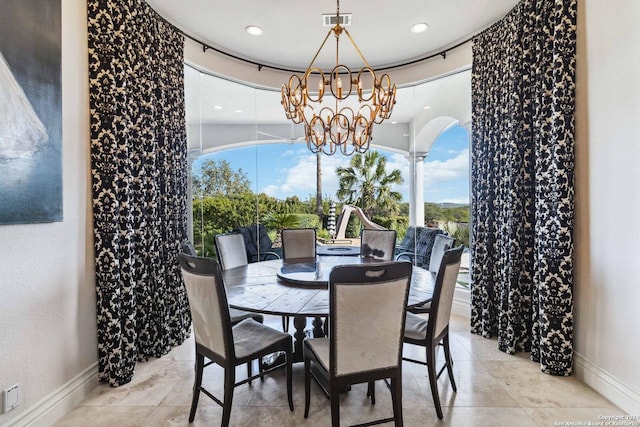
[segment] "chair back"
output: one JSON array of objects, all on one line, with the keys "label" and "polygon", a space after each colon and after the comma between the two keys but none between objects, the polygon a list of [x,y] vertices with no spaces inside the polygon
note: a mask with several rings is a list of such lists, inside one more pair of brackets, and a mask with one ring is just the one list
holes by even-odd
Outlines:
[{"label": "chair back", "polygon": [[436,235],[443,234],[443,230],[436,228],[424,227],[416,238],[415,252],[416,256],[416,264],[421,267],[427,268],[435,240]]},{"label": "chair back", "polygon": [[403,251],[401,252],[408,251],[413,252],[415,249],[415,243],[416,237],[422,227],[410,226],[407,229],[402,241],[398,245],[397,252]]},{"label": "chair back", "polygon": [[428,270],[433,273],[437,273],[439,270],[442,258],[447,250],[451,249],[455,243],[455,238],[444,234],[437,234],[435,237],[431,254],[429,262]]},{"label": "chair back", "polygon": [[196,344],[204,347],[225,360],[233,354],[233,342],[229,309],[224,285],[219,264],[215,259],[195,257],[184,254],[179,254],[179,260],[189,302]]},{"label": "chair back", "polygon": [[235,233],[239,233],[243,236],[248,262],[256,262],[264,260],[262,255],[273,250],[272,245],[273,243],[268,234],[266,227],[263,224],[255,223],[254,224],[247,226],[235,228],[232,232]]},{"label": "chair back", "polygon": [[197,253],[195,248],[192,242],[188,241],[184,241],[182,245],[182,252],[188,255],[193,256],[197,256]]},{"label": "chair back", "polygon": [[401,366],[405,314],[411,278],[412,266],[408,261],[398,261],[350,265],[335,266],[330,274],[329,282],[330,308],[330,372],[332,377]]},{"label": "chair back", "polygon": [[238,233],[224,233],[215,236],[215,242],[218,259],[223,270],[227,270],[248,264],[247,254],[243,236]]},{"label": "chair back", "polygon": [[389,261],[393,260],[395,252],[396,236],[397,235],[395,230],[385,230],[363,229],[361,233],[361,240],[360,255],[364,258],[369,258],[384,261]]},{"label": "chair back", "polygon": [[299,228],[295,229],[283,229],[281,233],[283,255],[283,259],[286,261],[293,259],[310,258],[315,258],[316,254],[316,230],[313,228]]},{"label": "chair back", "polygon": [[452,306],[453,296],[462,258],[463,246],[459,247],[447,250],[443,255],[438,273],[437,273],[433,296],[427,326],[427,339],[439,341],[444,331],[448,328]]}]

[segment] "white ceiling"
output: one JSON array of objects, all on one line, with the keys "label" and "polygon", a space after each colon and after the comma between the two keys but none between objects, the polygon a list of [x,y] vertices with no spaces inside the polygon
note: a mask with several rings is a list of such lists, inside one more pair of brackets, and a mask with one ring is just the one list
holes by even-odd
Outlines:
[{"label": "white ceiling", "polygon": [[[146,0],[156,11],[187,34],[209,45],[231,54],[263,64],[298,70],[306,69],[329,29],[322,26],[322,13],[336,14],[336,1],[329,0]],[[348,30],[370,65],[375,69],[398,64],[424,57],[465,40],[498,20],[517,4],[518,0],[341,0],[340,13],[352,13],[352,23]],[[340,62],[350,67],[360,67],[362,63],[343,34],[340,43]],[[332,68],[335,64],[335,43],[331,36],[318,63],[322,68]],[[410,33],[410,26],[423,21],[430,26],[426,32],[418,34]],[[250,25],[257,25],[265,31],[261,36],[251,36],[244,29]]]},{"label": "white ceiling", "polygon": [[[330,29],[322,26],[322,13],[336,14],[336,2],[331,0],[146,0],[158,13],[185,33],[201,42],[238,57],[268,66],[300,71],[306,69]],[[437,54],[468,39],[501,18],[517,4],[518,0],[404,0],[388,1],[372,0],[341,0],[340,13],[352,13],[352,25],[347,28],[368,62],[376,70]],[[264,140],[264,132],[288,138],[302,135],[301,125],[292,126],[285,116],[280,103],[279,90],[260,90],[228,80],[201,73],[187,65],[185,73],[185,83],[187,119],[192,133],[202,124],[208,126],[200,140],[211,139],[205,145],[213,149],[219,149],[228,144]],[[384,145],[403,144],[395,148],[402,150],[408,149],[407,129],[415,124],[414,135],[426,132],[421,130],[429,121],[439,117],[453,118],[465,126],[470,119],[470,75],[464,72],[459,78],[448,77],[441,82],[431,82],[398,88],[397,100],[391,119],[376,127],[376,140]],[[363,67],[362,61],[350,45],[348,38],[344,34],[340,40],[340,62],[355,70]],[[331,36],[315,64],[325,70],[335,67],[335,38]],[[410,26],[421,22],[429,24],[428,30],[420,34],[410,33]],[[260,36],[251,36],[244,29],[250,25],[260,26],[265,32]],[[427,148],[435,136],[429,136],[422,144]],[[383,71],[393,77],[393,69]],[[427,104],[431,110],[422,110]],[[399,123],[395,128],[390,122]]]}]

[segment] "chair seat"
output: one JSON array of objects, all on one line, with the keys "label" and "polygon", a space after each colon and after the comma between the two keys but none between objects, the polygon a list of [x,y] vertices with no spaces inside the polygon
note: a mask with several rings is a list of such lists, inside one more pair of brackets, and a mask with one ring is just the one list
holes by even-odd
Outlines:
[{"label": "chair seat", "polygon": [[312,351],[324,369],[328,371],[329,370],[330,350],[330,342],[328,337],[320,338],[306,339],[303,344]]},{"label": "chair seat", "polygon": [[286,339],[291,339],[290,335],[259,323],[252,319],[246,319],[232,327],[236,356],[236,358],[242,360],[242,359],[251,358],[252,355],[259,353],[268,347]]},{"label": "chair seat", "polygon": [[231,321],[232,324],[236,324],[246,319],[252,318],[258,322],[263,323],[264,319],[264,316],[258,313],[253,313],[233,308],[230,307],[229,310]]},{"label": "chair seat", "polygon": [[408,311],[415,314],[422,314],[429,313],[431,308],[431,301],[428,302],[421,305],[415,306],[409,309]]},{"label": "chair seat", "polygon": [[407,311],[406,315],[405,326],[405,330],[404,334],[406,338],[418,340],[426,340],[428,319],[417,315]]}]

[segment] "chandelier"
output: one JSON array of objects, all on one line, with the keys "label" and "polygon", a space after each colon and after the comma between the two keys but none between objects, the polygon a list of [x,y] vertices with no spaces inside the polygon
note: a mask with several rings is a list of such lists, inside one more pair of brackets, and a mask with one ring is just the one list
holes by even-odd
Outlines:
[{"label": "chandelier", "polygon": [[[375,71],[371,68],[346,28],[340,25],[340,6],[337,0],[336,25],[330,29],[303,76],[293,74],[287,83],[282,86],[282,104],[287,118],[297,124],[304,123],[305,137],[309,150],[314,153],[321,152],[332,156],[339,148],[342,154],[364,153],[368,150],[372,136],[372,127],[374,123],[379,124],[390,117],[396,99],[396,85],[392,83],[388,74],[377,77]],[[353,72],[339,61],[339,42],[343,31],[365,64],[357,73]],[[314,64],[332,32],[336,39],[335,67],[330,71],[325,72]]]}]

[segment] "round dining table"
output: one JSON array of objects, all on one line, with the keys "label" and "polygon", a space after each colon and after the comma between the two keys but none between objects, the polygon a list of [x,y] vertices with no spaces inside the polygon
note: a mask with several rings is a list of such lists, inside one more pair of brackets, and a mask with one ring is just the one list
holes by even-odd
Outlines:
[{"label": "round dining table", "polygon": [[317,255],[322,256],[360,256],[360,246],[351,246],[329,245],[318,245],[316,248]]},{"label": "round dining table", "polygon": [[[223,278],[226,287],[228,303],[231,307],[247,311],[272,315],[293,317],[295,330],[294,335],[294,361],[302,361],[302,343],[306,336],[305,330],[308,317],[313,318],[313,336],[318,337],[325,336],[322,318],[329,315],[329,303],[328,280],[331,269],[337,265],[369,263],[373,261],[356,256],[319,256],[313,259],[298,259],[285,262],[280,259],[252,263],[224,271]],[[409,307],[426,303],[431,300],[435,281],[434,274],[420,267],[413,266],[408,302]]]}]

